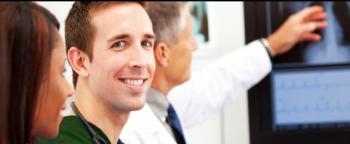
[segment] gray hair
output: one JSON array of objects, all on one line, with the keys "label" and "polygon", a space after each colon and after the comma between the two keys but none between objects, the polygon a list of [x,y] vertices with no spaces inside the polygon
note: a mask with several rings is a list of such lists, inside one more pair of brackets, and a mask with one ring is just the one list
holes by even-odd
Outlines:
[{"label": "gray hair", "polygon": [[155,46],[156,45],[161,42],[165,42],[166,44],[171,45],[175,43],[177,43],[178,39],[179,32],[184,28],[185,24],[185,14],[186,10],[190,11],[189,10],[191,3],[187,2],[150,2],[148,3],[148,7],[146,10],[152,22],[154,32],[157,38],[155,42]]}]

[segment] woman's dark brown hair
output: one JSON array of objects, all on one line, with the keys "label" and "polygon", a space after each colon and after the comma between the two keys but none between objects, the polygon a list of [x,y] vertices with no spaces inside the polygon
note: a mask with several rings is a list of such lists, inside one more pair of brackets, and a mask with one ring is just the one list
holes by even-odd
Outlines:
[{"label": "woman's dark brown hair", "polygon": [[[4,33],[1,33],[1,31],[4,31],[5,29],[3,25],[4,24],[0,22],[0,109],[0,137],[0,144],[5,143],[7,143],[6,142],[3,136],[5,135],[6,123],[6,112],[5,114],[7,107],[8,87],[9,83],[8,79],[9,75],[10,71],[9,73],[8,61],[8,58],[6,54],[7,49],[7,44],[5,40],[6,38]],[[1,19],[2,15],[0,15],[0,20],[3,20]]]},{"label": "woman's dark brown hair", "polygon": [[0,2],[0,21],[2,24],[4,29],[0,31],[4,37],[0,39],[0,43],[6,43],[6,47],[5,49],[9,68],[5,70],[10,72],[7,97],[5,98],[7,104],[5,109],[0,111],[6,115],[5,122],[6,128],[4,132],[5,136],[4,136],[6,143],[32,143],[33,137],[31,133],[36,106],[38,99],[38,92],[43,81],[47,76],[46,74],[50,64],[51,54],[54,47],[55,38],[56,34],[55,29],[59,29],[59,24],[56,18],[49,11],[33,2]]}]

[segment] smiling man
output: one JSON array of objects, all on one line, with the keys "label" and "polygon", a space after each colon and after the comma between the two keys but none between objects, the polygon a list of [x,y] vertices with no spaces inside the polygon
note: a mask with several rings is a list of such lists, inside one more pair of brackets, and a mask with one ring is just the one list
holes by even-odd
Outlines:
[{"label": "smiling man", "polygon": [[68,49],[68,59],[74,71],[73,79],[76,90],[75,96],[75,101],[72,105],[73,113],[69,116],[65,117],[60,127],[60,134],[56,139],[52,140],[38,139],[38,143],[123,143],[118,139],[122,129],[128,118],[130,111],[141,109],[145,105],[146,93],[150,86],[155,69],[155,63],[153,55],[153,45],[155,38],[152,27],[152,23],[143,7],[145,3],[129,2],[75,2],[72,7],[66,20],[66,41]]}]

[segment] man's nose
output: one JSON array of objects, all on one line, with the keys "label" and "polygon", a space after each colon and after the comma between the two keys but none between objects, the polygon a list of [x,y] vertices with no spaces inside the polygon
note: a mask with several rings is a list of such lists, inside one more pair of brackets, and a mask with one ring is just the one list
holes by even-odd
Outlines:
[{"label": "man's nose", "polygon": [[145,67],[146,63],[146,59],[145,50],[141,47],[143,46],[135,46],[130,52],[129,54],[130,58],[129,66],[132,68],[141,68]]}]

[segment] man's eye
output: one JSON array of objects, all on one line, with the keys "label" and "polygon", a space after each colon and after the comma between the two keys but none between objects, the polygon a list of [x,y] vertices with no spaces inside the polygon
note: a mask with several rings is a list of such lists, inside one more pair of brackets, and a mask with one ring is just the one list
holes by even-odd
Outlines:
[{"label": "man's eye", "polygon": [[147,48],[152,47],[153,47],[153,42],[149,41],[143,41],[142,44],[142,46]]},{"label": "man's eye", "polygon": [[112,45],[112,48],[121,48],[125,46],[126,44],[126,42],[124,41],[119,41],[115,43]]}]

